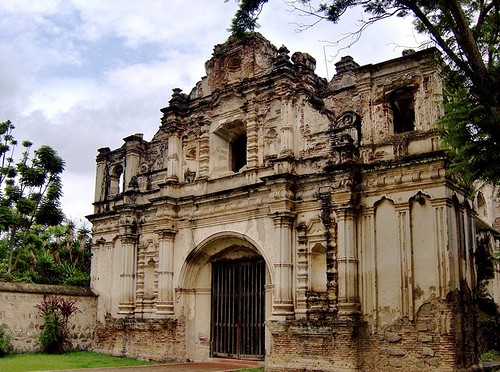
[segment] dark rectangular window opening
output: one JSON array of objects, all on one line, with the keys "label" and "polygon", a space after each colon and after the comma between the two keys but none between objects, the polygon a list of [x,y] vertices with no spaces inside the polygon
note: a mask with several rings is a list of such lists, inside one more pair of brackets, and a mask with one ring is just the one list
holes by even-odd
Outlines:
[{"label": "dark rectangular window opening", "polygon": [[414,92],[414,88],[406,88],[393,91],[388,97],[393,114],[394,133],[402,133],[415,130]]},{"label": "dark rectangular window opening", "polygon": [[247,163],[247,138],[246,134],[242,134],[235,139],[231,144],[231,153],[232,159],[231,166],[233,172],[239,172]]}]

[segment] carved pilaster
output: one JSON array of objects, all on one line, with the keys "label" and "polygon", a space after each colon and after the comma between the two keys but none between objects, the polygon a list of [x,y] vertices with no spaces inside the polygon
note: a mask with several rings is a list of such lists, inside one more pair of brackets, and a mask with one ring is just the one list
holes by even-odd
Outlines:
[{"label": "carved pilaster", "polygon": [[250,169],[256,168],[258,165],[258,158],[259,142],[258,144],[259,139],[257,122],[255,118],[248,118],[246,123],[247,127],[247,168]]},{"label": "carved pilaster", "polygon": [[199,175],[198,179],[207,179],[209,175],[209,150],[210,152],[209,143],[209,130],[210,126],[209,123],[204,123],[201,127],[201,134],[199,146]]},{"label": "carved pilaster", "polygon": [[333,208],[331,198],[331,193],[328,191],[324,192],[320,191],[318,195],[321,205],[321,213],[320,217],[325,230],[326,253],[327,277],[327,296],[328,306],[331,311],[336,312],[338,309],[338,257],[337,234],[336,224],[333,217]]},{"label": "carved pilaster", "polygon": [[[375,225],[375,211],[373,207],[370,207],[363,210],[361,227],[359,235],[360,247],[359,251],[360,266],[359,271],[360,273],[359,278],[361,282],[362,304],[362,312],[365,314],[377,313],[377,291],[376,268]],[[377,315],[374,319],[378,319]]]},{"label": "carved pilaster", "polygon": [[356,219],[357,211],[350,208],[344,208],[336,210],[337,218],[338,250],[338,300],[339,312],[342,314],[350,314],[359,312],[360,307],[358,289],[358,259],[356,249]]},{"label": "carved pilaster", "polygon": [[448,291],[448,283],[451,283],[452,279],[450,275],[450,268],[448,256],[448,229],[447,212],[450,208],[451,204],[451,200],[444,198],[438,199],[431,199],[431,204],[434,210],[435,241],[437,254],[439,274],[439,296],[444,299]]},{"label": "carved pilaster", "polygon": [[174,314],[174,288],[173,284],[174,262],[174,240],[177,230],[171,229],[166,229],[159,232],[159,253],[158,276],[158,295],[156,307],[157,314]]},{"label": "carved pilaster", "polygon": [[407,316],[410,320],[414,318],[414,310],[413,287],[414,281],[413,266],[413,262],[411,242],[410,211],[408,203],[395,205],[398,216],[398,221],[399,243],[401,255],[401,270],[402,296],[401,303],[403,316]]},{"label": "carved pilaster", "polygon": [[308,259],[307,238],[306,234],[307,228],[306,223],[302,221],[296,226],[298,240],[297,255],[297,303],[295,311],[296,317],[297,319],[306,318],[307,310],[308,273]]},{"label": "carved pilaster", "polygon": [[289,212],[274,213],[273,219],[276,233],[276,240],[278,244],[278,253],[274,264],[275,270],[275,288],[273,303],[273,315],[290,315],[293,311],[292,282],[293,263],[292,258],[292,227],[295,215],[296,214]]},{"label": "carved pilaster", "polygon": [[119,314],[130,315],[134,313],[135,305],[135,278],[136,256],[136,251],[137,237],[134,233],[120,236],[120,238],[122,253],[122,269],[120,277],[121,277],[121,291],[119,307]]},{"label": "carved pilaster", "polygon": [[[95,202],[103,201],[107,198],[108,194],[108,186],[109,170],[107,164],[110,150],[107,146],[106,148],[99,148],[99,154],[96,160],[97,161],[96,172],[95,194],[94,199]],[[97,205],[95,208],[95,213],[99,212]]]},{"label": "carved pilaster", "polygon": [[293,120],[294,122],[293,104],[290,97],[282,101],[281,116],[281,142],[280,157],[292,156],[293,154],[292,146],[293,142]]},{"label": "carved pilaster", "polygon": [[136,134],[124,138],[126,151],[125,154],[124,182],[124,191],[128,189],[134,189],[137,182],[136,178],[134,178],[138,171],[140,159],[141,151],[142,134]]},{"label": "carved pilaster", "polygon": [[168,140],[167,171],[167,177],[166,181],[179,181],[179,163],[180,165],[179,158],[180,150],[181,146],[180,145],[181,141],[177,133],[172,133]]}]

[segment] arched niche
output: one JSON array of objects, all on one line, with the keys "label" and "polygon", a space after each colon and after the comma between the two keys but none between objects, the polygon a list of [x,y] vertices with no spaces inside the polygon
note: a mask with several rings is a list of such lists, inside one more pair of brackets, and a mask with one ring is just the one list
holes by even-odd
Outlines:
[{"label": "arched niche", "polygon": [[311,256],[311,276],[310,280],[312,292],[326,292],[327,288],[326,283],[327,285],[327,270],[326,249],[325,245],[320,243],[316,243],[311,249],[310,258]]}]

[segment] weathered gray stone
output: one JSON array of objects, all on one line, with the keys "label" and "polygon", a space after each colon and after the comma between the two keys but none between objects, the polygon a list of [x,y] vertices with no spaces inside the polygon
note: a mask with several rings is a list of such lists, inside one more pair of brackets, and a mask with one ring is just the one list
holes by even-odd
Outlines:
[{"label": "weathered gray stone", "polygon": [[424,347],[422,350],[422,352],[423,356],[430,357],[434,357],[436,353],[434,350],[428,347]]},{"label": "weathered gray stone", "polygon": [[399,342],[402,338],[402,336],[398,334],[392,333],[385,333],[385,338],[388,342],[393,343]]},{"label": "weathered gray stone", "polygon": [[433,337],[430,335],[418,335],[417,339],[419,342],[428,343],[433,341]]},{"label": "weathered gray stone", "polygon": [[395,358],[391,358],[389,361],[389,366],[397,368],[400,368],[404,366],[404,361],[401,359]]},{"label": "weathered gray stone", "polygon": [[426,331],[428,330],[428,326],[427,322],[420,321],[418,322],[417,322],[416,326],[416,330],[419,331]]},{"label": "weathered gray stone", "polygon": [[435,367],[439,367],[440,365],[439,359],[437,358],[430,358],[426,360],[428,361],[427,362],[430,366]]},{"label": "weathered gray stone", "polygon": [[398,348],[386,348],[385,350],[388,355],[393,356],[397,356],[402,357],[406,355],[408,353],[403,350]]}]

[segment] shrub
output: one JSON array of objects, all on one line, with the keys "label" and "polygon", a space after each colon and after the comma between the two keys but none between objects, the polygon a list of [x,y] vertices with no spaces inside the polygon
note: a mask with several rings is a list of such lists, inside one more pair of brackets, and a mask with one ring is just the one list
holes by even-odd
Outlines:
[{"label": "shrub", "polygon": [[59,277],[64,285],[85,286],[89,286],[90,282],[90,276],[89,274],[78,269],[75,265],[68,262],[63,262],[59,267]]},{"label": "shrub", "polygon": [[39,311],[39,315],[43,318],[44,322],[41,333],[39,337],[40,342],[44,351],[50,354],[61,353],[71,348],[72,345],[70,339],[69,318],[79,310],[75,304],[76,301],[67,299],[57,296],[45,296],[43,302],[35,306]]},{"label": "shrub", "polygon": [[4,330],[0,327],[0,357],[2,357],[10,352],[11,347],[10,344],[11,339],[9,335],[5,334]]}]

